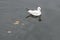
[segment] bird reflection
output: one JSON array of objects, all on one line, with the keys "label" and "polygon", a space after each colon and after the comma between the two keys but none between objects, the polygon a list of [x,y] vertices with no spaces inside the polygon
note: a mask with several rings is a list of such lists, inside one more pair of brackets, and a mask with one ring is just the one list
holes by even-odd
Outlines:
[{"label": "bird reflection", "polygon": [[42,21],[41,16],[40,14],[40,16],[36,16],[29,14],[31,15],[29,15],[26,17],[24,18],[29,18],[30,17],[34,18],[38,18],[38,21]]}]

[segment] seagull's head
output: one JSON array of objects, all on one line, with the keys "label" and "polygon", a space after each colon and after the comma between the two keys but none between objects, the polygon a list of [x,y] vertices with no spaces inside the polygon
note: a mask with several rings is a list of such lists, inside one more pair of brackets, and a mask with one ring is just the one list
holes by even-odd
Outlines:
[{"label": "seagull's head", "polygon": [[41,10],[41,7],[37,7],[37,10]]}]

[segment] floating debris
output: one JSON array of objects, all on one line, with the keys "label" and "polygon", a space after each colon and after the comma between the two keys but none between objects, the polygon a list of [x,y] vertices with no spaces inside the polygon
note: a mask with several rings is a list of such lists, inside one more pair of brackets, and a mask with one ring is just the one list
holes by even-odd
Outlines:
[{"label": "floating debris", "polygon": [[12,33],[12,31],[8,31],[8,33]]},{"label": "floating debris", "polygon": [[15,23],[12,24],[19,24],[21,22],[18,20],[16,20]]}]

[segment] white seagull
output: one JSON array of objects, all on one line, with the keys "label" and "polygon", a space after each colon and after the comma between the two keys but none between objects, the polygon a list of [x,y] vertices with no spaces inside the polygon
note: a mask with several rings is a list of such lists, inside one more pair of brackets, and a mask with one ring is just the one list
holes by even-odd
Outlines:
[{"label": "white seagull", "polygon": [[34,17],[39,17],[39,21],[41,21],[41,7],[37,7],[37,10],[33,10],[27,9],[27,11],[30,15],[25,18],[27,18],[31,16]]}]

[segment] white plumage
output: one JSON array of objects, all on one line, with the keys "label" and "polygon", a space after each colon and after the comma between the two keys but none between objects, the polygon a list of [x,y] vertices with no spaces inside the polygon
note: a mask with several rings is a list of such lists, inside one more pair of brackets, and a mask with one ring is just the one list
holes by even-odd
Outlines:
[{"label": "white plumage", "polygon": [[28,13],[32,14],[34,16],[40,16],[41,14],[41,8],[39,7],[37,7],[37,10],[28,10]]}]

